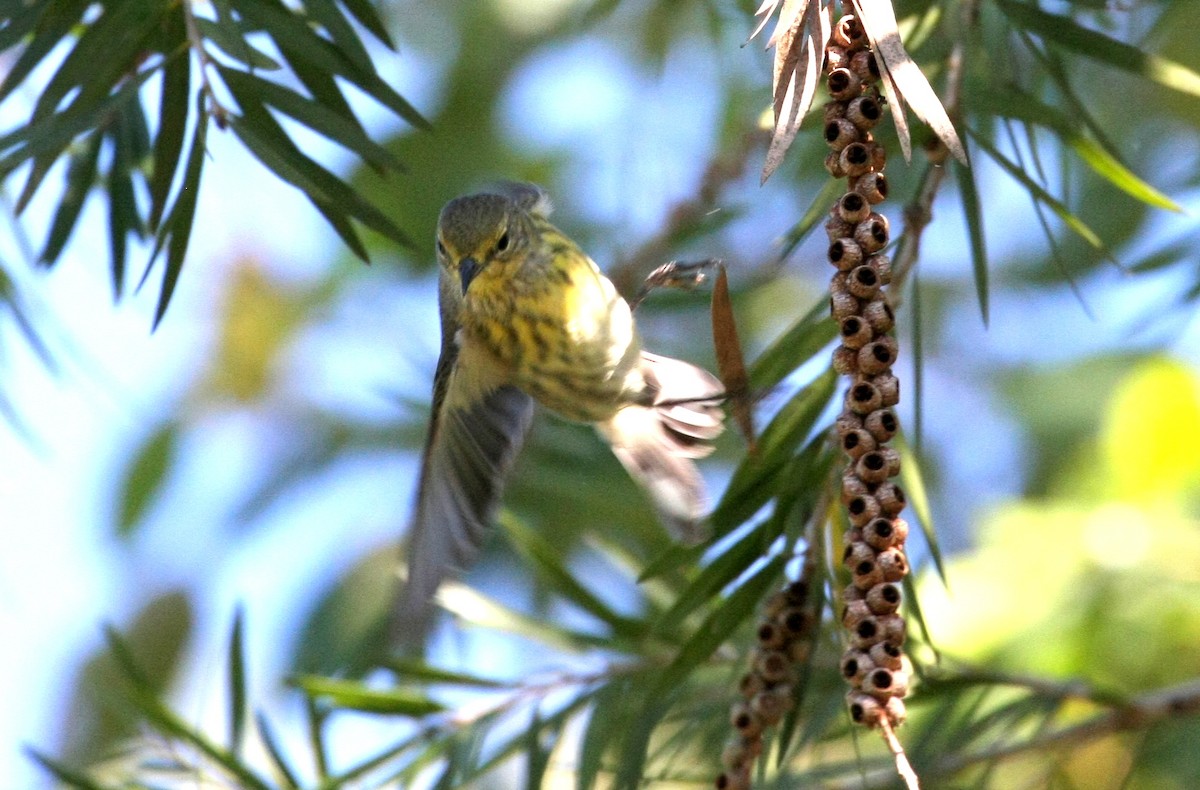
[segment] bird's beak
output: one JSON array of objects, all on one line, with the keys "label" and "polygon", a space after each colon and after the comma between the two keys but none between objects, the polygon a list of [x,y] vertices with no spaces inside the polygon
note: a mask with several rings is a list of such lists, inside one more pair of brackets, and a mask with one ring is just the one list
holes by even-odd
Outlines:
[{"label": "bird's beak", "polygon": [[459,263],[459,272],[460,276],[462,293],[465,295],[470,284],[481,268],[479,263],[473,257],[466,257]]}]

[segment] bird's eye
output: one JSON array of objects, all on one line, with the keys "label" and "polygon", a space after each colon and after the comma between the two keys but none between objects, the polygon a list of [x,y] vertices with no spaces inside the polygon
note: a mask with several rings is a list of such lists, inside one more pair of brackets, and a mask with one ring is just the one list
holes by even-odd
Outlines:
[{"label": "bird's eye", "polygon": [[447,251],[445,246],[439,238],[436,242],[436,247],[438,255],[445,257],[447,256]]},{"label": "bird's eye", "polygon": [[496,243],[496,250],[499,252],[503,252],[507,250],[510,242],[508,233],[504,232],[499,238]]}]

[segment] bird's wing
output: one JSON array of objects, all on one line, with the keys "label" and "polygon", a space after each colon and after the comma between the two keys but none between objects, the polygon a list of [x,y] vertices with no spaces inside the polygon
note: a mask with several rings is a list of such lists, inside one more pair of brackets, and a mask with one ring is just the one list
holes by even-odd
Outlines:
[{"label": "bird's wing", "polygon": [[457,355],[448,360],[444,349],[435,380],[435,410],[431,422],[421,471],[415,512],[408,535],[408,574],[393,621],[393,644],[404,649],[422,645],[434,612],[432,599],[443,579],[454,572],[468,568],[476,558],[497,509],[504,482],[527,433],[533,415],[533,400],[511,385],[494,389],[475,402],[448,408],[447,404],[460,402],[446,391],[454,385],[450,371]]}]

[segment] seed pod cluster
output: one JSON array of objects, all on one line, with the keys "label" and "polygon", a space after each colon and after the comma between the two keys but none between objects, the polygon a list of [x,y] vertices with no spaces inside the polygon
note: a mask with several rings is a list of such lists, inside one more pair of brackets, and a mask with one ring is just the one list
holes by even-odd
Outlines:
[{"label": "seed pod cluster", "polygon": [[910,677],[903,649],[906,627],[899,610],[902,578],[909,572],[904,548],[908,527],[899,516],[906,502],[903,492],[892,480],[900,471],[900,456],[888,443],[899,428],[893,407],[899,402],[899,384],[891,369],[899,350],[891,332],[895,318],[884,288],[891,282],[891,265],[883,251],[889,240],[888,220],[875,209],[887,197],[886,154],[870,131],[883,116],[883,104],[877,88],[878,69],[861,24],[849,14],[838,21],[826,51],[827,84],[831,100],[824,108],[824,135],[830,149],[824,165],[835,178],[847,178],[847,191],[835,202],[825,226],[829,237],[828,260],[836,270],[830,282],[832,315],[839,325],[841,343],[832,357],[836,371],[850,379],[835,430],[848,462],[841,481],[841,498],[850,520],[843,562],[852,575],[843,597],[842,625],[850,632],[850,644],[841,661],[841,672],[852,688],[847,697],[853,720],[867,726],[898,725],[906,716],[903,701]]},{"label": "seed pod cluster", "polygon": [[769,598],[756,632],[757,644],[751,656],[750,668],[739,681],[739,700],[731,707],[730,724],[735,732],[722,754],[723,771],[714,783],[718,790],[746,790],[751,787],[750,775],[755,760],[763,751],[763,729],[778,724],[792,705],[794,685],[798,666],[807,660],[816,617],[809,600],[806,571],[801,578]]}]

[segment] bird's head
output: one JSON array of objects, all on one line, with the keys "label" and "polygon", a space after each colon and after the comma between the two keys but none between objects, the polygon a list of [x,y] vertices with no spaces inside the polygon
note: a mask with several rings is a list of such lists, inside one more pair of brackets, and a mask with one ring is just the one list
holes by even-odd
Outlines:
[{"label": "bird's head", "polygon": [[534,232],[531,222],[531,214],[548,212],[548,203],[541,189],[532,185],[506,183],[499,191],[507,194],[489,193],[475,194],[457,198],[446,204],[439,217],[436,244],[439,263],[461,295],[465,295],[472,281],[493,263],[518,259],[528,245]]}]

